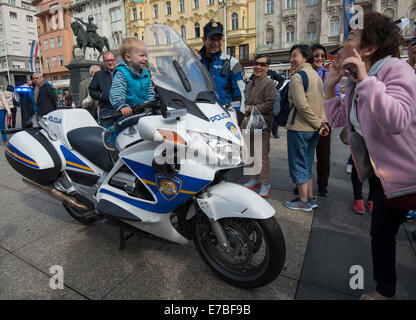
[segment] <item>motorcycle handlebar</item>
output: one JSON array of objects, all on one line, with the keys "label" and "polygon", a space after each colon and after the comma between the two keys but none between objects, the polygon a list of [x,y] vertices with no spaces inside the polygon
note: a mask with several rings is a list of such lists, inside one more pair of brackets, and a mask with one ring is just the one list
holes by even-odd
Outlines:
[{"label": "motorcycle handlebar", "polygon": [[[132,107],[131,107],[133,112],[132,115],[134,115],[139,114],[144,112],[146,108],[150,107],[154,107],[157,106],[157,101],[151,101],[141,104],[137,104]],[[99,118],[103,121],[114,120],[119,118],[123,116],[122,112],[120,111],[119,111],[112,113],[113,114],[107,116],[101,117]]]}]

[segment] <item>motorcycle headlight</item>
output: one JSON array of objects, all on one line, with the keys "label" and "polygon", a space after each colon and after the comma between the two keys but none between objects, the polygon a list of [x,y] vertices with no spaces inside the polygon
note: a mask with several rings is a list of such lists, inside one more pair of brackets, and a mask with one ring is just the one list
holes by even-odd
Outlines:
[{"label": "motorcycle headlight", "polygon": [[241,148],[239,145],[235,144],[228,140],[223,139],[217,136],[207,134],[201,133],[199,135],[206,144],[215,155],[217,158],[217,166],[234,166],[238,165],[242,163],[241,152]]}]

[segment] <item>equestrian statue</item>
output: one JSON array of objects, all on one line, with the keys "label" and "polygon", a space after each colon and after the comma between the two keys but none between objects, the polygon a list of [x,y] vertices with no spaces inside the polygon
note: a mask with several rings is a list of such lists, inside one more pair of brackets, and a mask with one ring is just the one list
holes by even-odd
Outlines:
[{"label": "equestrian statue", "polygon": [[[72,56],[75,57],[75,49],[78,48],[82,49],[83,53],[83,57],[85,60],[85,52],[87,47],[94,48],[94,52],[96,48],[100,53],[97,59],[98,62],[104,53],[103,48],[106,47],[109,52],[110,48],[108,40],[105,36],[100,37],[97,33],[98,26],[92,22],[94,18],[90,15],[88,18],[88,24],[78,18],[74,19],[78,21],[71,22],[71,27],[76,38],[76,43],[73,47]],[[85,31],[81,23],[87,27]]]}]

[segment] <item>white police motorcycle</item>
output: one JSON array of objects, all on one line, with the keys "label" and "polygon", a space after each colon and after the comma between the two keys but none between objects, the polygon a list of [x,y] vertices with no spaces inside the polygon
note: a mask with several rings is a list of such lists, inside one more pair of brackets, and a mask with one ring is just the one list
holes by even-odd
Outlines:
[{"label": "white police motorcycle", "polygon": [[[282,232],[274,216],[276,211],[269,203],[254,192],[239,185],[225,181],[224,174],[231,169],[242,166],[241,153],[234,150],[244,146],[244,140],[238,127],[234,110],[221,107],[213,93],[214,85],[208,73],[191,50],[174,30],[164,25],[151,25],[145,29],[149,53],[149,65],[158,100],[134,107],[134,116],[138,121],[120,133],[117,139],[118,159],[114,163],[102,143],[102,129],[85,109],[56,110],[43,117],[38,127],[18,132],[12,136],[5,150],[6,157],[10,165],[23,176],[23,180],[31,186],[61,201],[64,207],[73,218],[84,224],[89,224],[101,219],[130,232],[139,230],[182,245],[193,241],[202,259],[223,280],[240,287],[261,287],[273,281],[280,273],[285,261],[285,244]],[[125,239],[121,230],[121,240]]]}]

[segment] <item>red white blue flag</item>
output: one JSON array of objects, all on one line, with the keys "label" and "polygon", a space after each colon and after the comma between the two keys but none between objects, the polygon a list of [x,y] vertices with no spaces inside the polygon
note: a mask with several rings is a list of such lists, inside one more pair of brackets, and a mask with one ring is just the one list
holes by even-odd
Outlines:
[{"label": "red white blue flag", "polygon": [[39,45],[37,41],[35,40],[34,39],[31,46],[30,61],[30,68],[31,72],[36,72],[36,62],[38,58],[39,52]]}]

